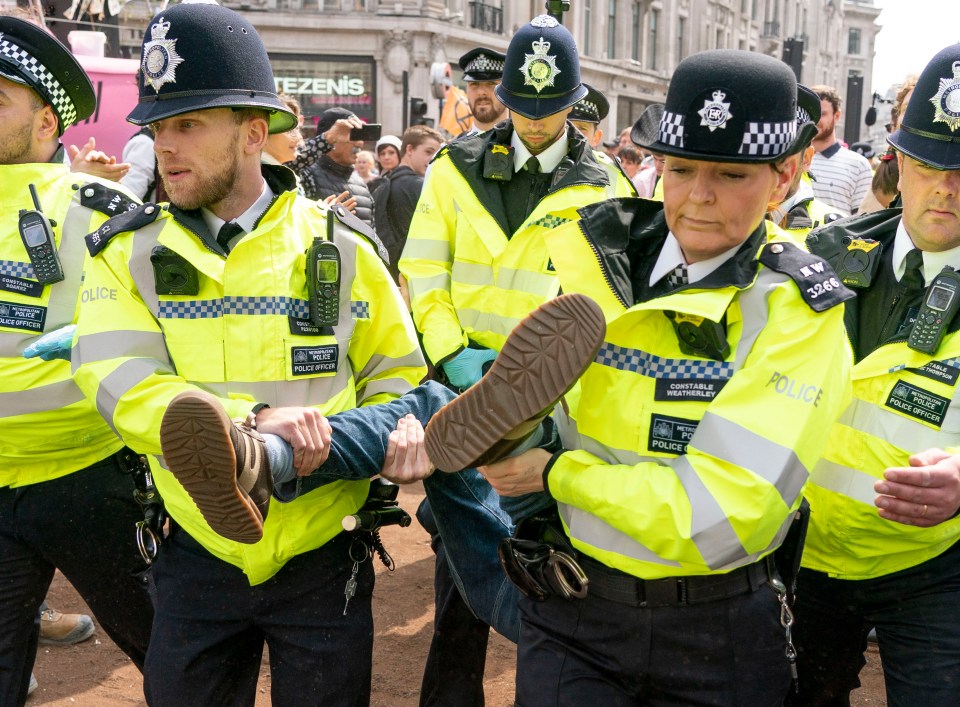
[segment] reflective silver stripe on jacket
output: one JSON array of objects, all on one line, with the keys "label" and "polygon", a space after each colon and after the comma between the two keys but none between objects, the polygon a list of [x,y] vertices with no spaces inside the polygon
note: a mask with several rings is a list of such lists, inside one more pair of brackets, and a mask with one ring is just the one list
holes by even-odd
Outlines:
[{"label": "reflective silver stripe on jacket", "polygon": [[84,400],[83,394],[73,381],[69,379],[20,391],[0,393],[0,418],[7,418],[60,409]]},{"label": "reflective silver stripe on jacket", "polygon": [[818,486],[850,498],[866,505],[873,507],[877,494],[873,486],[878,479],[869,474],[820,458],[813,471],[812,476],[812,482]]},{"label": "reflective silver stripe on jacket", "polygon": [[436,240],[415,238],[413,239],[408,238],[402,254],[402,259],[416,259],[445,262],[449,262],[451,258],[450,242],[446,240]]},{"label": "reflective silver stripe on jacket", "polygon": [[451,279],[449,273],[443,273],[427,277],[411,277],[408,281],[408,286],[411,298],[413,299],[434,290],[440,290],[449,291],[451,286]]},{"label": "reflective silver stripe on jacket", "polygon": [[950,447],[960,445],[960,434],[933,429],[914,420],[896,413],[886,408],[864,400],[855,398],[840,417],[839,423],[887,442],[903,450],[919,450],[937,447]]}]

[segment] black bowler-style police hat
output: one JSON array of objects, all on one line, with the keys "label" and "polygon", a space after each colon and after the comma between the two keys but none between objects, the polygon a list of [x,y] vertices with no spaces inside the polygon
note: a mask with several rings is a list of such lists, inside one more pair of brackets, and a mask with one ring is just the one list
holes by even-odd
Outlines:
[{"label": "black bowler-style police hat", "polygon": [[503,53],[484,47],[477,47],[467,52],[460,57],[459,64],[463,72],[463,79],[468,82],[495,81],[501,80],[504,68],[505,57]]},{"label": "black bowler-style police hat", "polygon": [[805,149],[817,134],[818,130],[817,125],[821,115],[821,102],[818,94],[802,84],[797,83],[797,137],[794,144],[796,152]]},{"label": "black bowler-style police hat", "polygon": [[691,159],[722,162],[773,162],[798,150],[797,108],[797,82],[791,69],[783,62],[762,54],[739,50],[714,50],[694,54],[679,63],[671,80],[663,112],[656,130],[633,135],[635,142],[652,151]]},{"label": "black bowler-style police hat", "polygon": [[297,125],[298,119],[278,98],[272,71],[263,43],[253,26],[238,13],[213,3],[175,4],[154,17],[146,30],[142,46],[138,104],[128,116],[128,121],[137,125],[146,125],[155,121],[191,111],[228,107],[254,107],[270,111],[269,132],[274,133],[284,132]]},{"label": "black bowler-style police hat", "polygon": [[540,15],[515,33],[508,47],[502,80],[496,89],[497,98],[511,111],[531,119],[540,119],[557,113],[571,106],[587,94],[587,89],[581,84],[578,53],[572,34],[552,16]]},{"label": "black bowler-style police hat", "polygon": [[588,84],[582,83],[588,92],[585,97],[581,99],[574,104],[571,112],[568,117],[569,120],[599,124],[605,118],[609,112],[609,103],[604,95]]},{"label": "black bowler-style police hat", "polygon": [[52,35],[33,23],[14,17],[0,17],[0,76],[20,85],[28,86],[39,94],[43,101],[51,106],[57,116],[59,134],[63,133],[66,128],[92,114],[96,105],[96,97],[91,82],[80,65],[67,48]]},{"label": "black bowler-style police hat", "polygon": [[887,142],[898,150],[924,163],[940,169],[949,170],[960,169],[960,44],[955,44],[940,51],[925,67],[918,80],[899,129],[888,137]]}]

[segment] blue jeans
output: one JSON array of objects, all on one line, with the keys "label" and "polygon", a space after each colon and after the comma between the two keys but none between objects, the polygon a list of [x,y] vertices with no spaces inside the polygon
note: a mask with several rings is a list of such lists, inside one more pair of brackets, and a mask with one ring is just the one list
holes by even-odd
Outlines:
[{"label": "blue jeans", "polygon": [[794,636],[798,654],[799,694],[791,694],[787,702],[791,707],[844,707],[850,704],[850,692],[860,686],[858,674],[863,666],[868,632],[875,626],[883,668],[888,704],[892,707],[944,707],[957,705],[960,686],[960,541],[942,554],[911,568],[869,580],[844,580],[831,578],[822,573],[802,568],[798,580]]},{"label": "blue jeans", "polygon": [[[500,540],[511,535],[515,527],[507,511],[523,515],[531,505],[541,505],[542,494],[535,494],[515,500],[501,499],[476,469],[451,474],[436,472],[423,483],[443,542],[453,579],[474,615],[515,643],[519,635],[519,592],[509,581],[500,568],[497,551]],[[274,492],[279,499],[288,500],[338,479],[357,480],[369,478],[379,473],[385,458],[388,437],[401,417],[411,413],[426,427],[431,417],[457,395],[439,383],[428,381],[401,397],[386,403],[348,410],[328,417],[332,432],[330,455],[324,465],[309,476],[277,485]]]}]

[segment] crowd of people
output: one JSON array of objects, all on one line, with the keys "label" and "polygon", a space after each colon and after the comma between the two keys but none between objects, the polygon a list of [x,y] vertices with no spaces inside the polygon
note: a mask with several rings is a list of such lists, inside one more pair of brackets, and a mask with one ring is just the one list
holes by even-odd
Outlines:
[{"label": "crowd of people", "polygon": [[308,140],[298,102],[277,92],[266,50],[249,20],[215,3],[181,3],[153,16],[143,37],[133,135],[120,158],[61,144],[61,134],[97,108],[94,88],[68,49],[23,14],[0,15],[0,214],[0,367],[0,705],[23,705],[37,684],[32,672],[38,641],[69,644],[91,636],[90,617],[61,614],[43,602],[56,569],[72,583],[104,630],[143,674],[145,700],[155,706],[253,704],[264,645],[269,647],[274,705],[366,705],[371,700],[374,562],[388,485],[422,482],[426,498],[416,513],[436,551],[434,633],[419,692],[421,705],[481,706],[489,628],[517,643],[517,705],[845,705],[856,687],[869,632],[876,631],[889,705],[956,705],[959,663],[960,532],[960,44],[944,49],[900,92],[879,164],[836,140],[842,100],[832,87],[799,85],[789,66],[763,54],[732,50],[701,51],[678,63],[666,96],[608,143],[602,138],[610,103],[582,80],[575,39],[553,15],[540,15],[515,32],[505,53],[479,46],[459,58],[474,126],[453,139],[421,124],[368,145],[351,133],[364,123],[343,107],[325,110]]}]

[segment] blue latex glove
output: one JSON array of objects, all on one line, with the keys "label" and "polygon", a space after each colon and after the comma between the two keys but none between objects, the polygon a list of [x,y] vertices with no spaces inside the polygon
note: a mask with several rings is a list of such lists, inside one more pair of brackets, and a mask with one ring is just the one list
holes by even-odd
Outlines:
[{"label": "blue latex glove", "polygon": [[461,390],[465,390],[480,380],[484,372],[483,365],[496,359],[497,353],[490,349],[478,349],[466,348],[454,358],[442,364],[443,369],[450,383]]},{"label": "blue latex glove", "polygon": [[76,325],[68,325],[61,328],[45,334],[26,347],[22,355],[26,358],[33,358],[39,356],[44,362],[56,359],[71,360],[71,348]]}]

